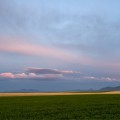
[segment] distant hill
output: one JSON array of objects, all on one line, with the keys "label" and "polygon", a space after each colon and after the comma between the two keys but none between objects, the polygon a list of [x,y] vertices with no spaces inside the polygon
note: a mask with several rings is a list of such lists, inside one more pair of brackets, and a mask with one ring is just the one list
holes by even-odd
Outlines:
[{"label": "distant hill", "polygon": [[19,89],[21,90],[16,90],[10,92],[41,92],[39,90],[33,89]]},{"label": "distant hill", "polygon": [[[97,90],[95,89],[91,89],[93,88],[84,90],[81,89],[80,91],[80,89],[72,90],[66,90],[69,92],[89,92],[102,91],[120,91],[120,86],[115,86],[117,87],[105,87]],[[64,91],[45,91],[34,89],[22,89],[18,90],[6,91],[2,91],[4,92],[11,92],[22,93],[26,92],[24,93],[29,93],[42,92],[67,92],[63,90]]]},{"label": "distant hill", "polygon": [[115,86],[117,87],[105,87],[98,90],[100,91],[120,91],[120,86]]}]

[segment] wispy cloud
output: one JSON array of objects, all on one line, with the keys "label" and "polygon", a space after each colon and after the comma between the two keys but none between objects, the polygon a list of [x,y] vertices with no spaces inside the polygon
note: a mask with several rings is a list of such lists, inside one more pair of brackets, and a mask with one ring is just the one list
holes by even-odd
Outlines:
[{"label": "wispy cloud", "polygon": [[120,82],[120,80],[116,78],[112,77],[102,77],[90,76],[83,76],[83,79],[86,80],[98,81],[102,81],[113,82]]},{"label": "wispy cloud", "polygon": [[21,42],[23,41],[19,38],[11,38],[1,37],[0,40],[1,38],[0,45],[0,51],[3,51],[12,53],[16,53],[28,55],[40,56],[47,57],[56,58],[64,60],[68,60],[68,61],[72,59],[73,58],[75,57],[68,52],[69,51],[64,51],[55,47],[44,45],[38,45],[24,42]]},{"label": "wispy cloud", "polygon": [[31,43],[25,42],[25,37],[24,39],[22,38],[15,38],[0,36],[1,41],[0,42],[0,50],[1,52],[16,53],[25,55],[29,55],[43,57],[53,58],[65,61],[65,62],[76,63],[85,65],[89,65],[93,63],[93,62],[95,63],[92,59],[88,57],[81,54],[80,56],[80,54],[78,55],[73,52],[72,52],[68,50],[62,49],[48,45],[44,45],[40,44],[39,45]]}]

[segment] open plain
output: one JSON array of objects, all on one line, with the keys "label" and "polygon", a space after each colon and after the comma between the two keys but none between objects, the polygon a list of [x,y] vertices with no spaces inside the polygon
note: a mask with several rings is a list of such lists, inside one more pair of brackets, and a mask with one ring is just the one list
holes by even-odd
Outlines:
[{"label": "open plain", "polygon": [[72,92],[48,93],[0,93],[0,120],[120,120],[120,93],[119,91],[116,91],[112,92],[102,92],[86,93]]}]

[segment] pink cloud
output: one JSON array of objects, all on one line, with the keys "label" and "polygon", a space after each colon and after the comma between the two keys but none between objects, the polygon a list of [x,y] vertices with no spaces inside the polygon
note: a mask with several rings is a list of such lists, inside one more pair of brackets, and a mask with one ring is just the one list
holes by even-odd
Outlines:
[{"label": "pink cloud", "polygon": [[16,74],[10,73],[1,73],[0,76],[0,78],[4,78],[15,79],[25,79],[23,78],[30,79],[54,79],[61,78],[64,76],[61,74],[40,74],[38,75],[34,73],[27,73],[29,74],[21,73]]},{"label": "pink cloud", "polygon": [[18,74],[14,74],[14,77],[17,78],[27,78],[28,76],[24,73],[20,73]]},{"label": "pink cloud", "polygon": [[0,77],[9,78],[15,78],[14,74],[12,73],[2,73],[1,72]]},{"label": "pink cloud", "polygon": [[2,73],[1,72],[0,77],[7,78],[27,78],[28,76],[24,73],[12,74],[14,73]]},{"label": "pink cloud", "polygon": [[30,78],[34,78],[39,77],[34,73],[29,73],[28,76]]}]

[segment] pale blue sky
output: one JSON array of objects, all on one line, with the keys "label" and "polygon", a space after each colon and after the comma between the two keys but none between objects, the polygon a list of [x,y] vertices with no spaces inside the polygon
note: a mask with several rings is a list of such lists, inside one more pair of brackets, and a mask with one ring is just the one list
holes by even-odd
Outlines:
[{"label": "pale blue sky", "polygon": [[[55,86],[59,88],[59,90],[75,89],[99,88],[103,86],[113,86],[119,84],[120,78],[119,74],[120,66],[120,54],[119,56],[120,46],[120,1],[118,0],[55,0],[0,0],[0,69],[0,90],[16,89],[18,85],[18,88],[34,88],[39,89],[41,86],[49,86],[44,90],[57,90],[57,89],[51,86]],[[34,72],[33,71],[34,75],[25,71],[29,68],[41,69],[44,71],[49,68],[51,70],[58,69],[56,70],[61,71],[57,75],[48,73],[43,74]],[[63,74],[64,70],[68,72]],[[56,78],[57,81],[51,80]],[[33,79],[37,77],[37,81]],[[43,91],[45,87],[42,87]],[[48,81],[49,76],[50,80]]]}]

